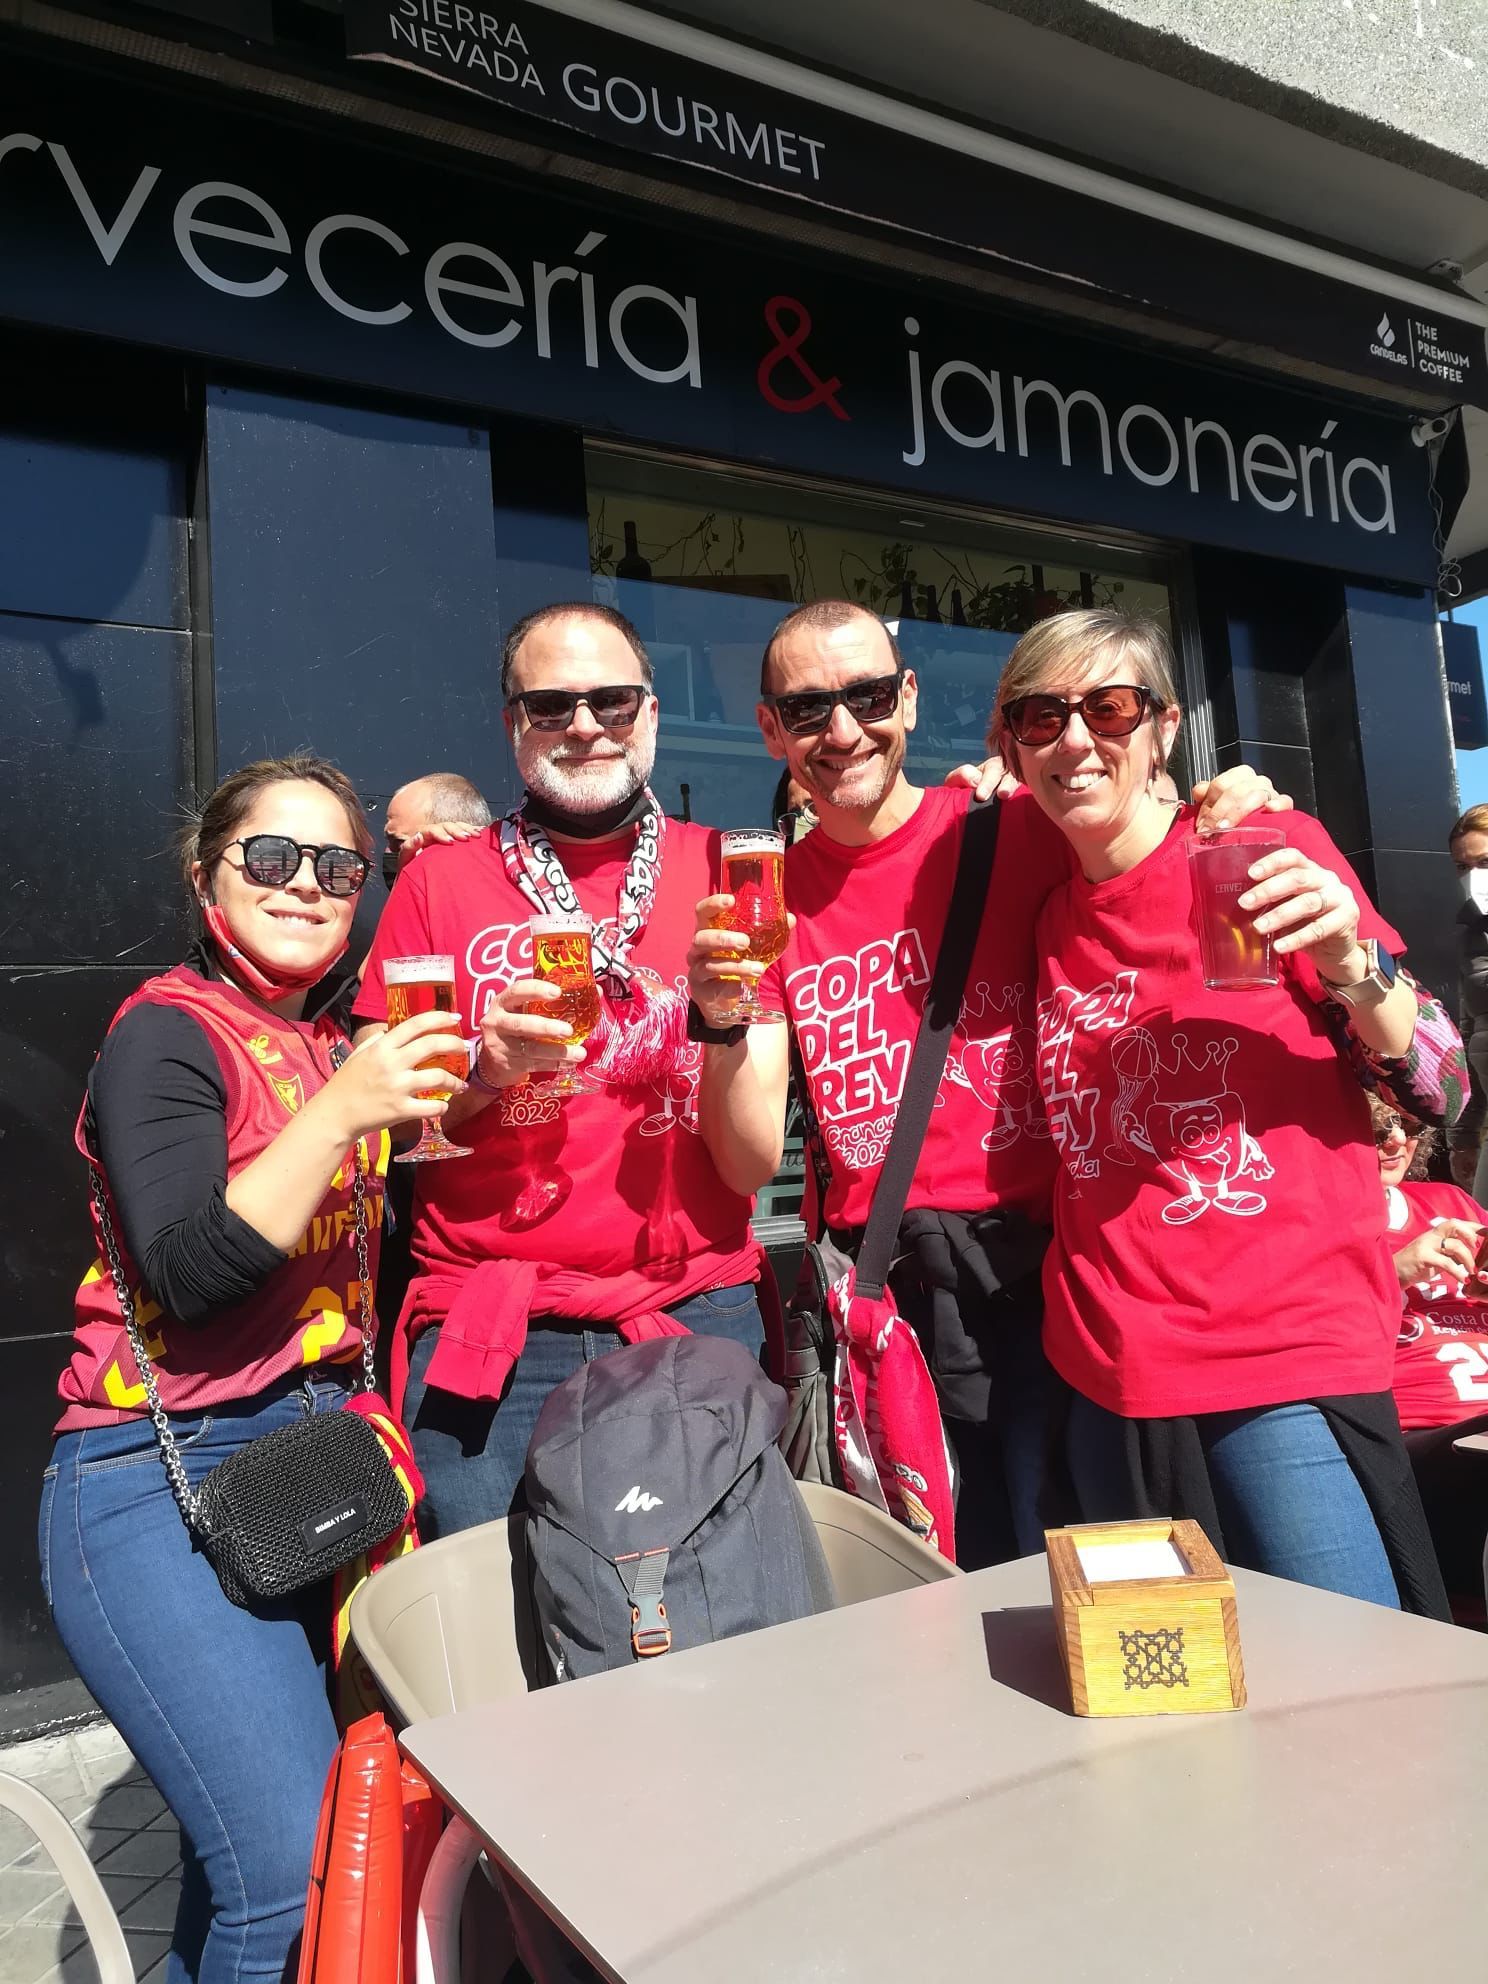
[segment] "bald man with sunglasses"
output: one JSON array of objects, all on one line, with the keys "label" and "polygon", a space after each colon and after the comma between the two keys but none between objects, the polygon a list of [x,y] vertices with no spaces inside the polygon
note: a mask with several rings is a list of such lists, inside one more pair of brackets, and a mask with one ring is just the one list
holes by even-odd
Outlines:
[{"label": "bald man with sunglasses", "polygon": [[[765,649],[757,714],[767,747],[809,795],[819,826],[786,854],[786,896],[795,923],[786,955],[770,968],[738,959],[747,939],[709,926],[728,898],[705,898],[688,961],[695,1031],[706,1040],[697,1106],[700,1134],[735,1190],[756,1190],[779,1169],[789,1076],[780,1027],[734,1027],[732,976],[760,977],[762,1003],[785,1012],[804,1074],[822,1223],[851,1251],[858,1244],[891,1136],[920,1014],[939,950],[972,786],[990,786],[983,768],[967,768],[959,783],[922,790],[903,771],[908,735],[916,725],[918,686],[882,619],[849,601],[818,601],[786,616]],[[894,1297],[923,1340],[958,1466],[957,1560],[969,1569],[1040,1547],[1044,1382],[1039,1271],[1047,1236],[1055,1158],[1034,1075],[1035,920],[1046,896],[1072,872],[1068,844],[1021,787],[1004,790],[995,863],[959,1019],[901,1226]],[[1262,805],[1291,806],[1265,779],[1240,766],[1195,792],[1205,825],[1216,830]]]}]

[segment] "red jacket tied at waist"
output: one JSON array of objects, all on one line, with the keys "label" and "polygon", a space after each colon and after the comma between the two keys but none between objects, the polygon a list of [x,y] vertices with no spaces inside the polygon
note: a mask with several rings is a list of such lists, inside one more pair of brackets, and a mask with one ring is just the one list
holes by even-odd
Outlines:
[{"label": "red jacket tied at waist", "polygon": [[675,1306],[713,1288],[758,1279],[767,1268],[762,1248],[753,1240],[721,1264],[716,1256],[664,1283],[638,1270],[615,1276],[596,1276],[548,1262],[505,1258],[483,1262],[464,1275],[430,1274],[414,1278],[400,1318],[393,1354],[393,1392],[401,1412],[412,1343],[430,1326],[441,1326],[440,1339],[426,1373],[429,1385],[468,1399],[498,1400],[523,1350],[532,1317],[560,1317],[566,1321],[613,1327],[626,1344],[689,1332],[661,1306]]}]

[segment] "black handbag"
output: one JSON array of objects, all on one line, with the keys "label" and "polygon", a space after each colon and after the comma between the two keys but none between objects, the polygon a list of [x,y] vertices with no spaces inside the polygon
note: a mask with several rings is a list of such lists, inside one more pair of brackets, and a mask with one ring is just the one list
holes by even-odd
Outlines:
[{"label": "black handbag", "polygon": [[[798,1480],[843,1486],[833,1425],[837,1345],[826,1297],[831,1286],[855,1263],[857,1290],[873,1299],[880,1297],[892,1263],[904,1209],[944,1069],[975,946],[995,856],[1000,802],[995,796],[987,803],[972,801],[965,824],[947,917],[891,1136],[854,1263],[853,1256],[825,1233],[805,1247],[795,1290],[784,1315],[786,1422],[778,1444]],[[806,1116],[806,1142],[815,1163],[823,1203],[827,1184],[820,1133],[810,1106],[808,1087],[798,1063],[797,1076]]]},{"label": "black handbag", "polygon": [[[281,1599],[314,1584],[392,1535],[409,1516],[408,1498],[373,1427],[359,1413],[337,1410],[307,1415],[303,1420],[255,1439],[210,1470],[198,1490],[192,1491],[141,1335],[118,1248],[101,1171],[92,1166],[92,1190],[114,1290],[139,1372],[168,1480],[183,1518],[213,1567],[228,1599],[242,1608]],[[364,1387],[375,1391],[365,1163],[358,1145],[353,1190]]]}]

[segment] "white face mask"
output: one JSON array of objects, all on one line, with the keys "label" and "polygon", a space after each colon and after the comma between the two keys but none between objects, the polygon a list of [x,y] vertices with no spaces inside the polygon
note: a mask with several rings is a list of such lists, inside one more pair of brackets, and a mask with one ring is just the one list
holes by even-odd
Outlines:
[{"label": "white face mask", "polygon": [[1488,917],[1488,869],[1482,868],[1470,869],[1464,879],[1468,898],[1483,916]]}]

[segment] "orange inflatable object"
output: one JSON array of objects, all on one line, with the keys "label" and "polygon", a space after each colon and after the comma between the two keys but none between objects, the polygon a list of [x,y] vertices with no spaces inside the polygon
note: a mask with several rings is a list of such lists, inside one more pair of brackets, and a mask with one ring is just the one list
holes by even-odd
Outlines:
[{"label": "orange inflatable object", "polygon": [[329,1772],[316,1836],[297,1984],[397,1984],[414,1973],[414,1929],[419,1890],[443,1823],[443,1809],[425,1781],[402,1759],[384,1716],[375,1713],[350,1726]]}]

